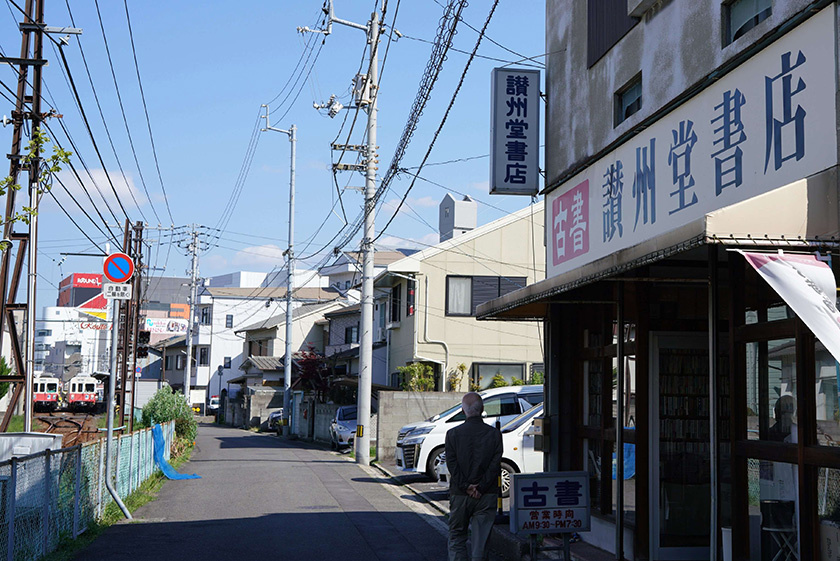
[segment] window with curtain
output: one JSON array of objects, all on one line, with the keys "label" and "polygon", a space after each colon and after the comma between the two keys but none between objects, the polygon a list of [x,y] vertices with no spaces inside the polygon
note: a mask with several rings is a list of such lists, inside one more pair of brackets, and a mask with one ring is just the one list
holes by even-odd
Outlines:
[{"label": "window with curtain", "polygon": [[446,297],[446,315],[454,315],[467,316],[471,315],[472,307],[472,277],[463,277],[447,276]]}]

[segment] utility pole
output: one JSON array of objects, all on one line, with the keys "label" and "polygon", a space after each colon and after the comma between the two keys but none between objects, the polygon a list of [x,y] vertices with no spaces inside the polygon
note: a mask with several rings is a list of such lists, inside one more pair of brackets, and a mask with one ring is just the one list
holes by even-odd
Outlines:
[{"label": "utility pole", "polygon": [[296,125],[292,124],[288,130],[279,129],[270,126],[270,113],[267,105],[263,105],[266,112],[265,116],[266,126],[263,131],[269,130],[286,134],[289,138],[291,146],[289,212],[289,220],[288,247],[285,253],[287,257],[287,270],[285,324],[286,333],[285,340],[284,374],[283,425],[283,436],[289,436],[290,430],[289,422],[291,407],[292,356],[293,350],[292,340],[293,330],[293,311],[294,259],[294,217],[295,183],[296,137]]},{"label": "utility pole", "polygon": [[192,368],[193,339],[195,328],[195,317],[197,293],[198,271],[198,254],[199,250],[198,233],[196,228],[196,224],[191,224],[190,241],[187,249],[192,253],[189,310],[189,329],[187,339],[187,347],[188,345],[186,364],[184,376],[184,395],[187,402],[188,406],[192,406],[190,395],[190,388]]},{"label": "utility pole", "polygon": [[359,379],[357,397],[357,431],[355,439],[355,455],[357,463],[367,466],[370,462],[370,440],[369,431],[371,403],[373,323],[374,229],[376,180],[376,163],[378,79],[378,50],[380,31],[379,12],[373,12],[368,23],[363,25],[335,18],[333,8],[332,0],[329,0],[327,28],[322,31],[299,27],[300,31],[318,32],[328,35],[332,32],[332,24],[336,23],[364,31],[370,46],[370,61],[369,70],[358,105],[367,108],[367,145],[365,162],[364,215],[364,236],[361,243],[362,255],[362,283],[359,364]]},{"label": "utility pole", "polygon": [[[37,249],[38,217],[37,212],[40,195],[40,146],[36,146],[33,158],[24,169],[28,174],[30,221],[28,231],[14,232],[14,226],[17,213],[16,189],[7,188],[2,240],[5,246],[0,259],[0,347],[6,330],[9,334],[15,375],[4,376],[2,381],[13,383],[14,388],[10,403],[0,426],[0,431],[6,431],[25,386],[24,419],[25,431],[31,431],[32,411],[32,379],[34,375],[34,341],[36,309]],[[9,154],[11,185],[17,185],[19,173],[24,170],[21,150],[25,120],[31,121],[31,138],[35,138],[46,115],[41,112],[42,67],[48,62],[43,59],[43,41],[45,34],[57,33],[68,34],[81,34],[80,29],[48,27],[44,23],[44,0],[26,0],[24,19],[19,25],[22,35],[20,54],[18,58],[0,56],[0,63],[18,66],[18,79],[15,106],[12,116],[14,127],[11,150]],[[27,302],[17,302],[17,294],[20,284],[25,256],[28,257]],[[15,316],[16,312],[26,312],[25,353],[21,343]],[[16,250],[14,268],[11,263],[14,242],[18,242]],[[27,93],[27,85],[31,83],[31,93]],[[32,69],[31,81],[28,74],[30,65]]]},{"label": "utility pole", "polygon": [[134,411],[136,403],[136,380],[137,350],[140,327],[141,296],[141,289],[143,282],[143,269],[142,256],[144,223],[138,220],[133,227],[133,250],[132,257],[135,263],[135,274],[132,280],[132,293],[130,321],[132,330],[130,344],[132,361],[130,370],[131,384],[131,396],[130,411],[128,419],[129,433],[133,432]]}]

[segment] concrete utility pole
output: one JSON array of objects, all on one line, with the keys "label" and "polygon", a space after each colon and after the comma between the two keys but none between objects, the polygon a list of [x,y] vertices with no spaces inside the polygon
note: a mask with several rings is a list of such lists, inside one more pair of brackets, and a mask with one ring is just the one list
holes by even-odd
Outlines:
[{"label": "concrete utility pole", "polygon": [[263,105],[265,112],[266,127],[262,131],[269,130],[286,134],[291,144],[289,212],[289,219],[288,248],[285,253],[287,257],[287,283],[285,319],[286,334],[285,339],[284,374],[283,425],[283,436],[288,436],[290,432],[289,420],[290,416],[291,404],[292,355],[293,351],[292,339],[293,331],[293,297],[292,299],[294,280],[294,217],[295,181],[296,141],[296,125],[292,124],[288,130],[279,129],[270,126],[270,113],[267,105]]},{"label": "concrete utility pole", "polygon": [[[357,433],[355,439],[355,452],[356,462],[363,465],[370,465],[370,442],[369,429],[371,404],[373,323],[374,230],[376,179],[377,106],[378,92],[378,50],[380,31],[380,21],[378,12],[373,12],[367,26],[335,18],[332,1],[329,0],[327,26],[326,30],[311,30],[307,28],[299,28],[300,31],[318,32],[328,35],[332,32],[332,24],[335,23],[365,31],[370,47],[370,61],[369,70],[357,104],[368,109],[366,158],[364,164],[366,179],[364,191],[364,236],[361,244],[362,254],[362,281],[358,392],[357,403]],[[346,166],[340,169],[353,169],[353,166]]]},{"label": "concrete utility pole", "polygon": [[188,406],[192,406],[190,395],[190,389],[192,366],[193,340],[195,328],[195,309],[197,296],[198,268],[198,251],[199,253],[198,233],[196,229],[196,224],[192,224],[190,234],[190,242],[187,249],[192,253],[189,310],[189,327],[187,339],[187,356],[184,377],[184,395],[187,402]]}]

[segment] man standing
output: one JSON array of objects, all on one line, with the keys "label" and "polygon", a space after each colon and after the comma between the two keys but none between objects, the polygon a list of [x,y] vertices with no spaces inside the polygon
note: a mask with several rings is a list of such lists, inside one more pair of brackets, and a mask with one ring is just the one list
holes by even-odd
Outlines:
[{"label": "man standing", "polygon": [[[500,491],[498,484],[501,468],[500,463],[503,450],[501,434],[498,430],[486,424],[482,419],[483,401],[479,394],[471,392],[463,397],[461,405],[467,420],[461,425],[447,432],[445,443],[446,461],[450,476],[449,561],[484,561],[485,549],[495,518],[495,509]],[[472,550],[468,558],[466,545],[468,529],[470,530]]]}]

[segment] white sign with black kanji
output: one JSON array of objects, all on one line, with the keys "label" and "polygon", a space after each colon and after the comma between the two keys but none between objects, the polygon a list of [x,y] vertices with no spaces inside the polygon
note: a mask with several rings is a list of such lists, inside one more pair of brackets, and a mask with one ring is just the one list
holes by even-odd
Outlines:
[{"label": "white sign with black kanji", "polygon": [[132,298],[132,285],[125,283],[115,284],[117,283],[103,283],[103,294],[106,299],[129,300]]}]

